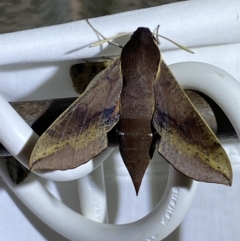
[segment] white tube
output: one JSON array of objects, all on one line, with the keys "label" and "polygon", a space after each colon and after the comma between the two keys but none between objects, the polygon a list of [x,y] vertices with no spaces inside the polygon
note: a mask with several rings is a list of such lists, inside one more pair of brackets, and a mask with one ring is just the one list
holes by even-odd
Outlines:
[{"label": "white tube", "polygon": [[32,174],[20,185],[15,185],[10,179],[3,161],[0,161],[0,174],[4,180],[13,191],[27,207],[35,213],[39,218],[56,231],[71,240],[78,241],[104,241],[109,240],[120,241],[124,240],[135,241],[144,240],[160,240],[167,236],[170,233],[179,225],[186,213],[191,203],[195,193],[197,185],[197,183],[185,177],[171,168],[167,187],[164,196],[153,211],[142,219],[129,224],[119,225],[113,225],[96,222],[82,216],[69,208],[47,191],[36,178],[34,174]]},{"label": "white tube", "polygon": [[[38,138],[37,134],[32,130],[5,99],[0,95],[0,141],[9,151],[12,155],[16,157],[21,156],[22,158],[22,164],[28,168],[28,163],[29,157],[34,146]],[[24,150],[24,154],[22,154],[22,150]]]},{"label": "white tube", "polygon": [[[110,37],[123,32],[131,32],[135,30],[140,26],[144,26],[149,27],[152,31],[156,28],[157,24],[161,25],[160,33],[176,41],[180,40],[184,45],[189,47],[200,46],[209,46],[234,43],[239,43],[240,39],[240,34],[235,30],[240,28],[239,14],[240,14],[239,0],[231,0],[227,5],[225,0],[218,0],[216,5],[216,0],[196,0],[194,1],[184,1],[172,4],[166,4],[161,6],[116,14],[93,19],[90,20],[94,27],[104,35]],[[100,48],[88,48],[89,44],[94,43],[99,40],[98,37],[85,21],[81,20],[64,24],[35,29],[4,34],[1,34],[0,40],[1,52],[0,65],[4,65],[22,63],[32,63],[61,61],[85,59],[91,58],[99,54]],[[178,48],[167,41],[161,40],[165,44],[160,48],[163,50]],[[115,48],[112,54],[119,54],[119,48]]]},{"label": "white tube", "polygon": [[101,165],[93,171],[87,175],[77,180],[78,186],[79,197],[80,207],[80,213],[85,217],[98,222],[104,223],[108,223],[107,199],[106,195],[104,175],[103,165]]},{"label": "white tube", "polygon": [[[0,162],[0,174],[16,195],[42,220],[59,233],[71,240],[98,241],[112,240],[117,241],[127,240],[132,241],[161,240],[173,231],[182,221],[192,201],[197,187],[197,183],[179,173],[172,168],[170,168],[168,183],[164,194],[161,200],[152,212],[143,218],[133,223],[121,225],[114,225],[98,223],[91,220],[87,219],[70,209],[55,198],[34,178],[34,174],[22,184],[17,186],[11,182],[2,162]],[[240,84],[235,79],[225,72],[216,67],[207,64],[199,63],[179,63],[170,67],[180,83],[186,88],[195,89],[207,94],[217,102],[223,109],[233,124],[238,134],[240,133],[240,121],[236,110],[240,103]],[[35,190],[34,194],[31,190]],[[65,218],[58,218],[60,216]]]},{"label": "white tube", "polygon": [[240,107],[240,82],[235,79],[225,71],[212,65],[198,62],[184,62],[171,65],[171,69],[174,74],[177,78],[181,85],[185,89],[190,89],[199,91],[205,94],[211,98],[216,102],[229,118],[239,137],[240,137],[240,122],[238,114],[238,111]]}]

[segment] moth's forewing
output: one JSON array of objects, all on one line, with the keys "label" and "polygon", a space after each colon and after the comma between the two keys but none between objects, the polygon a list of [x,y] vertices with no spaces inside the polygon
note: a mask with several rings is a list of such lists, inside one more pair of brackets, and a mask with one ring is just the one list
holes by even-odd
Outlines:
[{"label": "moth's forewing", "polygon": [[153,124],[161,138],[158,150],[163,157],[178,170],[187,176],[200,181],[215,183],[219,183],[227,185],[231,185],[232,179],[232,169],[227,155],[214,134],[199,114],[177,82],[175,78],[165,63],[162,61],[160,65],[160,69],[154,86],[156,107],[153,119]]},{"label": "moth's forewing", "polygon": [[85,90],[86,88],[94,77],[103,70],[110,66],[113,61],[111,60],[107,61],[99,62],[91,62],[76,64],[71,66],[70,71],[71,78],[73,83],[73,87],[74,87],[76,92],[80,94],[82,94]]},{"label": "moth's forewing", "polygon": [[89,85],[85,91],[48,129],[39,139],[33,150],[30,160],[30,168],[35,169],[62,170],[74,168],[89,161],[92,158],[97,155],[107,147],[107,133],[117,122],[119,118],[119,100],[122,87],[122,79],[120,69],[120,60],[116,59],[102,74]]}]

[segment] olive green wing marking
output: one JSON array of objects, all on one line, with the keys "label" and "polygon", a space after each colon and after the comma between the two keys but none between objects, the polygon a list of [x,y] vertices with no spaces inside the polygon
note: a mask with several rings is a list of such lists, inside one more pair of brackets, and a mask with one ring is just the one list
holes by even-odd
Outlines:
[{"label": "olive green wing marking", "polygon": [[177,82],[175,78],[165,63],[162,61],[160,65],[160,69],[154,86],[155,96],[155,112],[153,118],[153,124],[158,133],[160,134],[161,138],[158,150],[163,157],[178,170],[187,176],[196,180],[213,183],[219,183],[227,185],[231,185],[232,181],[232,169],[227,155],[214,134],[199,114]]},{"label": "olive green wing marking", "polygon": [[74,168],[87,162],[102,151],[107,147],[107,133],[117,122],[119,118],[119,100],[122,87],[122,80],[120,66],[120,60],[116,59],[101,75],[101,76],[92,81],[83,94],[65,111],[59,117],[39,139],[33,150],[30,160],[30,168],[35,169],[62,170]]}]

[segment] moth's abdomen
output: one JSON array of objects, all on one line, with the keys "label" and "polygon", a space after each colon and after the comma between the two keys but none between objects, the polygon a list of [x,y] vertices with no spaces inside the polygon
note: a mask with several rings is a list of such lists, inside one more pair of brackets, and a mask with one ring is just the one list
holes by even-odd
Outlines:
[{"label": "moth's abdomen", "polygon": [[117,127],[117,133],[120,153],[125,164],[128,170],[134,184],[136,192],[137,194],[139,189],[146,169],[152,157],[152,151],[153,137],[151,125],[151,118],[147,119],[136,119],[126,118],[121,115]]},{"label": "moth's abdomen", "polygon": [[124,75],[122,92],[120,100],[120,115],[117,130],[120,152],[123,160],[128,170],[131,177],[137,194],[141,184],[145,171],[152,157],[152,144],[153,140],[152,129],[152,118],[155,106],[154,92],[153,88],[154,78],[153,74],[148,72],[145,76],[141,76],[137,70],[134,75],[126,76]]}]

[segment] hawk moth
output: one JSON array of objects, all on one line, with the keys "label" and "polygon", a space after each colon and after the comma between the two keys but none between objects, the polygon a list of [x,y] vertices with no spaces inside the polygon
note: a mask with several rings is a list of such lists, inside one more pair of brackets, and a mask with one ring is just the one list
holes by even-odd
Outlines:
[{"label": "hawk moth", "polygon": [[141,27],[134,32],[129,41],[123,48],[121,53],[99,77],[91,82],[83,93],[48,129],[40,138],[33,150],[30,160],[30,165],[32,169],[62,170],[74,168],[87,162],[106,148],[108,144],[107,133],[116,125],[116,133],[118,140],[120,153],[132,179],[137,194],[144,174],[151,159],[159,137],[158,151],[168,162],[185,175],[199,181],[231,185],[232,179],[232,169],[227,155],[214,134],[192,104],[163,60],[156,39],[149,29]]}]

